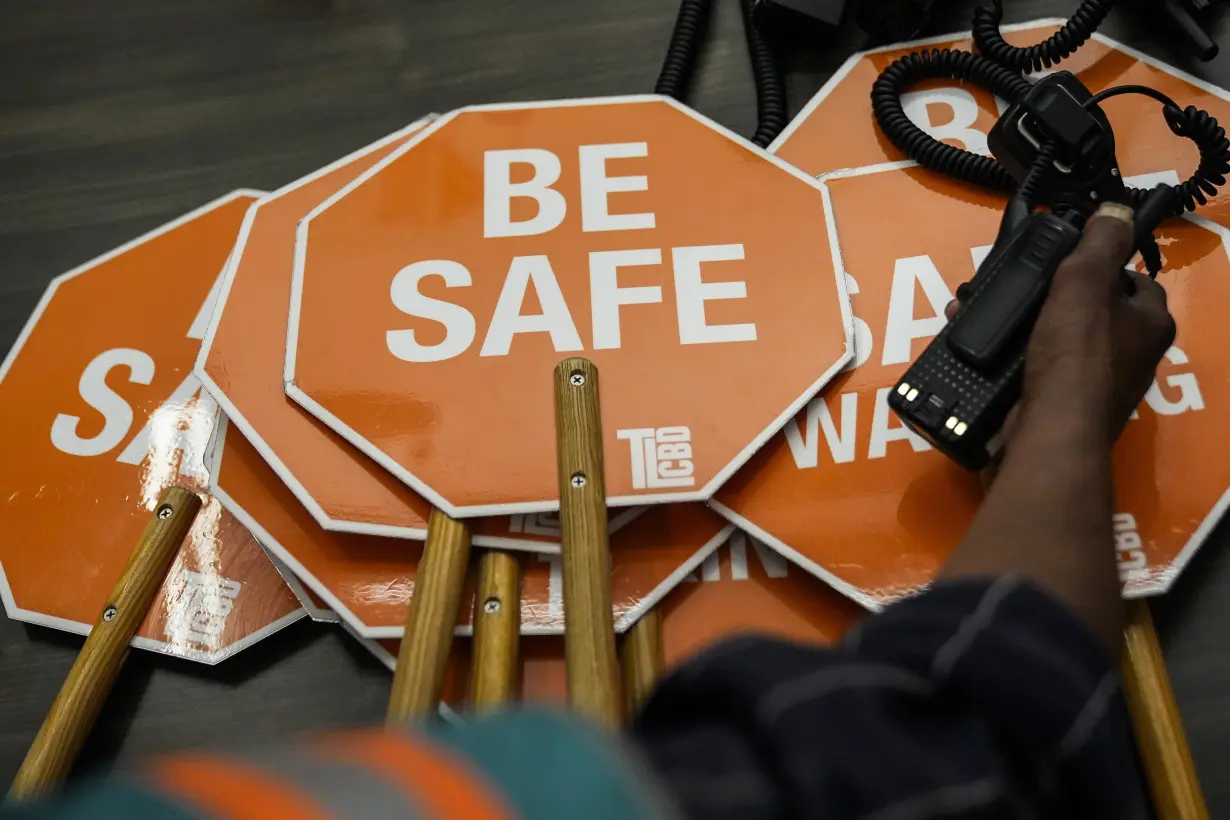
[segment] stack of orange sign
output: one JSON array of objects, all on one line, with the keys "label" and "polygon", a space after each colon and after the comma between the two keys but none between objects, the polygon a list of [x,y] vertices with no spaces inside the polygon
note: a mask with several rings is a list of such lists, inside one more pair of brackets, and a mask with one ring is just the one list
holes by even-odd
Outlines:
[{"label": "stack of orange sign", "polygon": [[[0,476],[0,586],[10,615],[75,629],[87,628],[161,486],[185,482],[212,498],[146,625],[140,644],[214,660],[300,614],[276,573],[281,570],[317,617],[337,619],[380,654],[401,636],[432,505],[471,522],[476,546],[526,552],[521,629],[536,636],[562,632],[552,370],[563,357],[585,355],[599,368],[616,628],[623,630],[661,601],[670,659],[741,627],[831,641],[857,610],[780,559],[784,556],[871,610],[928,583],[979,502],[979,485],[901,425],[884,403],[888,387],[943,324],[942,308],[983,257],[998,225],[1000,199],[917,169],[876,132],[867,95],[877,72],[914,44],[854,55],[766,153],[674,101],[654,96],[471,107],[415,123],[271,194],[235,193],[57,280],[0,372],[0,417],[15,440]],[[1230,207],[1224,200],[1162,229],[1170,298],[1180,336],[1118,449],[1118,548],[1127,595],[1165,591],[1225,506],[1230,464],[1199,446],[1219,425],[1229,352],[1214,340],[1219,290],[1230,288]],[[1067,65],[1093,89],[1138,81],[1230,121],[1230,96],[1096,35]],[[1195,160],[1146,99],[1124,96],[1107,102],[1124,173],[1142,183],[1179,177]],[[978,89],[935,82],[908,94],[906,110],[935,137],[981,152],[1001,104]],[[553,691],[550,641],[527,651],[526,695]],[[66,505],[93,530],[117,534],[83,556]],[[1059,24],[1048,20],[1006,32],[1016,42],[1037,42]],[[91,573],[102,579],[81,596],[60,593]],[[469,606],[456,629],[469,631]]]},{"label": "stack of orange sign", "polygon": [[[339,619],[362,640],[396,640],[403,631],[431,505],[459,517],[473,517],[476,546],[528,551],[520,603],[523,634],[560,634],[563,629],[550,375],[556,361],[574,352],[591,357],[602,371],[616,629],[623,631],[686,577],[716,578],[715,552],[734,529],[700,504],[850,360],[851,316],[824,230],[822,193],[815,181],[676,103],[656,96],[513,106],[483,106],[421,121],[261,199],[247,211],[194,371],[228,417],[210,447],[212,491],[294,578],[312,612]],[[826,623],[810,637],[828,638],[850,610],[812,581],[811,611],[794,617]],[[673,640],[668,653],[727,630],[708,628]],[[731,579],[750,579],[742,540]],[[471,607],[463,604],[457,631],[469,632]],[[771,556],[773,588],[788,571]],[[742,612],[739,594],[718,609]],[[789,617],[781,629],[799,632]]]}]

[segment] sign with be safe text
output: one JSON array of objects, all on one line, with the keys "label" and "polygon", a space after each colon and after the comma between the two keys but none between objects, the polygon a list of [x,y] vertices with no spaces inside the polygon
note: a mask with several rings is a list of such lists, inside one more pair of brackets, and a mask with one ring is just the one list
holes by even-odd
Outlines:
[{"label": "sign with be safe text", "polygon": [[[223,407],[230,423],[237,427],[322,527],[341,531],[422,540],[426,537],[429,503],[287,397],[281,375],[285,354],[296,224],[315,206],[399,146],[430,120],[422,119],[256,201],[248,210],[219,288],[217,300],[194,370],[210,395]],[[559,521],[537,521],[524,515],[480,519],[473,524],[473,542],[480,546],[558,552]]]},{"label": "sign with be safe text", "polygon": [[577,354],[594,360],[600,371],[608,505],[705,499],[848,361],[850,321],[844,287],[833,263],[820,190],[815,181],[670,99],[648,96],[464,108],[440,118],[309,214],[299,227],[286,364],[287,394],[446,512],[460,516],[547,511],[558,508],[551,371],[561,359]]}]

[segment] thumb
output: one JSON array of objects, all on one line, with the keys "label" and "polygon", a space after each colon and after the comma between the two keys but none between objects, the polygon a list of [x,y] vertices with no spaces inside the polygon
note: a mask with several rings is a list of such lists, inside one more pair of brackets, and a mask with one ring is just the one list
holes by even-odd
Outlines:
[{"label": "thumb", "polygon": [[1080,242],[1058,267],[1053,287],[1065,288],[1072,287],[1092,287],[1105,293],[1108,287],[1120,287],[1120,272],[1133,253],[1134,247],[1133,210],[1127,206],[1114,203],[1103,203],[1085,225]]}]

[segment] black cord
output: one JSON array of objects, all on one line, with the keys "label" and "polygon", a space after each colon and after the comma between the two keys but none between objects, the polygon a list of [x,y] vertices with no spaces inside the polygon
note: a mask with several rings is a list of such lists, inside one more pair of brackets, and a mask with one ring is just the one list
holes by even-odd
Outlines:
[{"label": "black cord", "polygon": [[1028,172],[1016,190],[1015,196],[1021,199],[1030,211],[1038,205],[1038,195],[1043,184],[1045,178],[1053,169],[1052,163],[1055,152],[1054,142],[1048,140],[1040,147]]},{"label": "black cord", "polygon": [[972,30],[973,40],[980,52],[998,64],[1022,72],[1036,72],[1051,67],[1067,57],[1087,41],[1115,5],[1115,0],[1084,0],[1078,9],[1061,29],[1041,43],[1027,47],[1015,47],[1005,41],[1000,31],[1003,9],[1003,0],[994,0],[991,6],[981,6],[974,11]]},{"label": "black cord", "polygon": [[681,0],[668,48],[655,88],[655,93],[681,100],[685,97],[712,7],[712,0]]},{"label": "black cord", "polygon": [[[1147,86],[1135,85],[1124,85],[1110,88],[1096,93],[1083,106],[1089,108],[1115,96],[1137,94],[1152,98],[1163,104],[1163,116],[1172,133],[1190,140],[1197,146],[1200,158],[1197,169],[1187,180],[1172,188],[1177,196],[1175,209],[1170,215],[1178,215],[1185,211],[1193,211],[1199,206],[1207,204],[1208,197],[1216,196],[1219,186],[1226,184],[1226,176],[1230,171],[1230,143],[1223,128],[1211,114],[1194,106],[1180,109],[1177,103],[1163,93]],[[1139,208],[1150,193],[1149,189],[1129,188],[1133,207]]]},{"label": "black cord", "polygon": [[1088,108],[1099,104],[1106,99],[1117,96],[1128,94],[1137,94],[1150,97],[1168,107],[1179,109],[1178,104],[1165,94],[1150,87],[1139,85],[1124,85],[1109,88],[1095,94],[1082,106]]},{"label": "black cord", "polygon": [[770,49],[758,29],[753,18],[754,0],[740,0],[745,34],[752,68],[757,100],[757,127],[750,141],[761,147],[767,147],[784,128],[788,121],[785,83],[779,67]]},{"label": "black cord", "polygon": [[[746,39],[753,72],[757,102],[757,127],[750,141],[764,148],[783,130],[788,120],[784,78],[770,48],[753,20],[754,0],[740,0]],[[684,101],[711,13],[713,0],[681,0],[668,48],[655,88],[656,93]]]},{"label": "black cord", "polygon": [[1015,180],[997,160],[939,142],[913,123],[905,113],[901,100],[902,93],[922,80],[932,78],[951,78],[969,81],[988,88],[1011,103],[1020,100],[1028,91],[1031,85],[1019,74],[974,53],[948,49],[935,49],[909,54],[897,59],[880,74],[873,86],[871,94],[872,111],[881,129],[893,145],[924,167],[976,185],[1011,192],[1016,186]]}]

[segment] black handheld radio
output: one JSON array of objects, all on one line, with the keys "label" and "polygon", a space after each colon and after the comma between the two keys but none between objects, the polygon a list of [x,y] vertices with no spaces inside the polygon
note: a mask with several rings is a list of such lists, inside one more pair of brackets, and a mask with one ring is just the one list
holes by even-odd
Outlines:
[{"label": "black handheld radio", "polygon": [[[957,462],[972,470],[985,466],[998,448],[998,435],[1006,415],[1019,398],[1027,341],[1057,267],[1077,244],[1084,222],[1102,202],[1130,203],[1132,199],[1119,174],[1112,128],[1095,98],[1073,74],[1061,71],[1044,77],[1002,115],[988,136],[988,147],[1018,185],[1005,210],[996,241],[972,280],[958,288],[959,312],[918,357],[888,395],[889,406],[912,428]],[[1135,242],[1152,275],[1161,268],[1160,252],[1151,234],[1164,217],[1182,210],[1176,191],[1169,186],[1158,186],[1138,204]],[[1050,211],[1034,210],[1045,203]]]}]

